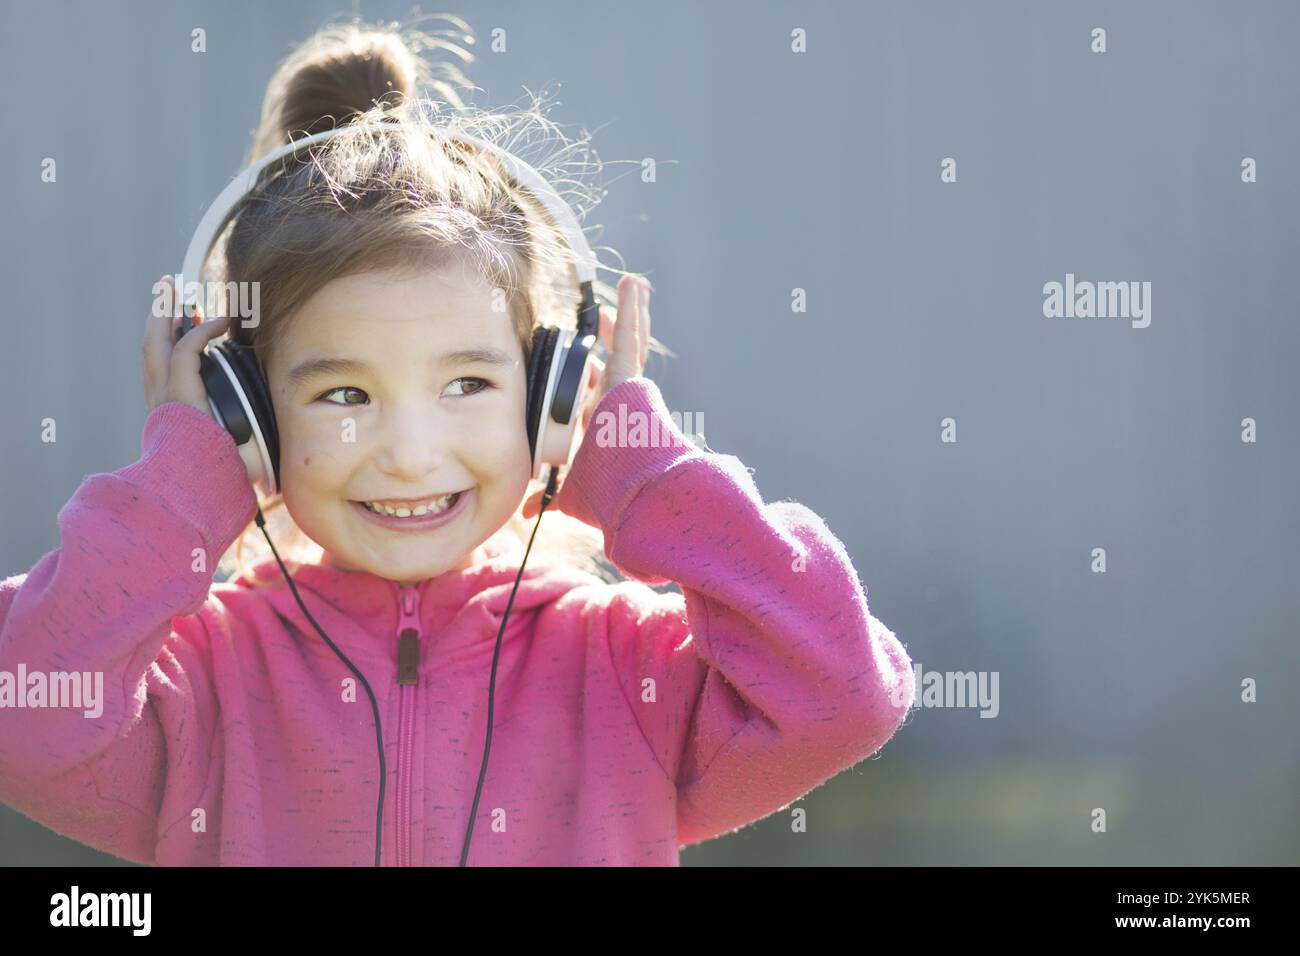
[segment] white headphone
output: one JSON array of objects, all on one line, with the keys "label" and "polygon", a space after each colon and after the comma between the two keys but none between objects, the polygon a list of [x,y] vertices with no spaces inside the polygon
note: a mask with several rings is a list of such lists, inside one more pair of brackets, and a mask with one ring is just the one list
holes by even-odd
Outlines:
[{"label": "white headphone", "polygon": [[[576,331],[543,325],[535,328],[527,373],[528,399],[526,421],[532,459],[532,478],[540,479],[545,466],[567,467],[575,451],[580,412],[591,389],[588,366],[599,334],[599,307],[593,289],[597,262],[571,208],[532,166],[490,142],[425,121],[427,129],[472,144],[497,156],[546,208],[566,234],[574,259],[579,288]],[[251,347],[226,335],[209,343],[201,357],[201,373],[214,416],[241,446],[252,441],[259,470],[251,476],[273,495],[279,490],[279,438],[266,379]],[[302,138],[277,149],[240,173],[224,188],[203,215],[189,243],[184,260],[180,295],[184,295],[181,324],[176,337],[186,334],[198,302],[197,290],[202,267],[215,240],[247,194],[255,188],[263,171],[276,162],[304,148],[350,131],[394,129],[391,122],[346,125]],[[437,105],[425,100],[413,100],[408,103],[422,114]]]}]

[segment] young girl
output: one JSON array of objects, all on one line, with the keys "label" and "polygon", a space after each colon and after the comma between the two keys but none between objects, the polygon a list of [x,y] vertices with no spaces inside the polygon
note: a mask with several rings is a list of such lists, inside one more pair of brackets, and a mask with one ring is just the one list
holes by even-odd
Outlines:
[{"label": "young girl", "polygon": [[[0,586],[0,675],[102,674],[100,713],[66,706],[0,706],[0,800],[59,833],[132,861],[168,865],[456,865],[466,845],[471,865],[677,865],[680,849],[769,815],[881,748],[913,703],[912,666],[899,640],[871,614],[847,551],[816,514],[795,502],[765,503],[740,460],[696,448],[674,423],[644,367],[650,343],[649,283],[625,274],[600,328],[608,353],[582,421],[646,415],[671,442],[600,441],[588,426],[538,534],[539,547],[516,589],[523,522],[539,513],[524,422],[526,359],[534,324],[563,322],[564,245],[534,203],[525,245],[505,243],[497,226],[520,199],[484,186],[492,171],[439,149],[419,148],[396,132],[337,135],[313,154],[314,173],[291,177],[240,213],[224,237],[225,276],[260,283],[261,321],[249,331],[235,319],[201,322],[174,344],[167,315],[148,319],[144,359],[149,414],[137,463],[86,479],[58,516],[60,547]],[[288,59],[270,85],[252,157],[338,122],[406,121],[403,104],[427,75],[408,44],[387,30],[348,27],[322,33]],[[280,495],[261,502],[244,455],[210,411],[198,366],[203,346],[222,332],[248,337],[264,368],[280,433]],[[270,557],[215,585],[213,562],[246,533],[258,506],[281,503],[309,548],[289,563],[306,615]],[[610,583],[540,544],[563,525],[586,528],[626,580]],[[409,526],[373,513],[386,503],[418,512],[420,502],[447,514]],[[365,677],[378,706],[372,706],[317,626]],[[493,668],[496,676],[490,760],[480,788]],[[446,360],[447,352],[497,353]]]}]

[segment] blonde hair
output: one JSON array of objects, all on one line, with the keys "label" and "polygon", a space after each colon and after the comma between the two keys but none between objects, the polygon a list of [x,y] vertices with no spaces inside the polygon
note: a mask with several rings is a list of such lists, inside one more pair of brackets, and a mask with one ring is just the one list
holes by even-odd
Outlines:
[{"label": "blonde hair", "polygon": [[[453,138],[459,129],[515,154],[537,169],[571,206],[580,220],[604,193],[584,185],[581,175],[602,168],[586,136],[570,143],[544,115],[543,100],[534,94],[528,109],[489,112],[466,106],[457,89],[474,89],[457,66],[448,62],[432,65],[416,54],[427,48],[448,52],[469,63],[474,58],[453,40],[474,43],[469,27],[457,18],[434,14],[419,20],[447,19],[454,28],[433,34],[397,24],[367,26],[356,22],[323,28],[284,59],[269,84],[247,163],[302,136],[345,125],[345,132],[272,165],[241,204],[215,245],[204,275],[259,284],[260,321],[250,330],[232,321],[230,336],[251,345],[265,370],[298,307],[330,280],[377,269],[420,270],[467,263],[502,291],[527,362],[537,324],[573,328],[578,293],[573,251],[541,202],[524,190],[492,153]],[[528,561],[564,563],[610,581],[621,577],[605,559],[602,532],[549,508]],[[295,524],[279,494],[263,499],[258,499],[276,550],[288,568],[321,561],[324,551]],[[259,530],[251,522],[218,563],[219,574],[246,575],[253,562],[271,554]],[[505,526],[526,545],[532,525],[518,509]],[[540,132],[542,144],[558,142],[558,147],[539,159],[524,157],[532,134]],[[598,302],[615,305],[616,289],[598,280],[593,285]],[[452,138],[429,136],[428,118],[431,107]],[[653,338],[649,348],[662,354],[672,354]],[[383,122],[381,130],[360,127]]]}]

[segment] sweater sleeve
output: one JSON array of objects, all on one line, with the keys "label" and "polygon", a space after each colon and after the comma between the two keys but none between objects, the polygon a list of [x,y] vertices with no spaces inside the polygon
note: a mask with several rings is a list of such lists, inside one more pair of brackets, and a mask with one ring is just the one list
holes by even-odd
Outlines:
[{"label": "sweater sleeve", "polygon": [[[882,747],[902,723],[914,699],[912,665],[900,640],[871,613],[849,554],[820,518],[805,506],[791,502],[763,503],[747,468],[736,457],[697,450],[671,420],[656,384],[640,376],[611,389],[597,407],[555,504],[605,533],[605,556],[634,581],[614,586],[608,598],[607,631],[613,667],[641,732],[677,792],[678,844],[685,845],[721,835],[780,809]],[[682,594],[660,594],[645,586],[677,582]],[[636,422],[655,422],[638,437]],[[624,419],[623,442],[614,440]]]},{"label": "sweater sleeve", "polygon": [[[58,514],[59,546],[40,559],[30,572],[0,581],[0,673],[27,674],[28,688],[11,685],[28,706],[0,706],[0,800],[58,833],[135,862],[152,863],[161,830],[190,815],[185,805],[198,797],[208,770],[204,756],[219,726],[205,627],[199,613],[209,594],[217,561],[254,516],[256,499],[233,439],[208,415],[184,403],[165,403],[152,411],[144,424],[141,459],[115,472],[89,475]],[[44,681],[52,691],[55,674],[82,675],[83,696],[78,707],[50,694],[42,707],[31,688]]]}]

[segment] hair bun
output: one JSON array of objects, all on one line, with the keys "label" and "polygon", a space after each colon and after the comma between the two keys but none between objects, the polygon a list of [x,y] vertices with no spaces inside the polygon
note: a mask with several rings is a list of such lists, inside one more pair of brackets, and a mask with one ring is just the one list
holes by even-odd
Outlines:
[{"label": "hair bun", "polygon": [[416,57],[399,34],[374,28],[349,25],[322,30],[299,47],[282,63],[270,82],[263,103],[262,114],[249,159],[249,163],[302,135],[321,132],[343,124],[351,117],[379,105],[394,106],[414,93],[420,73]]}]

